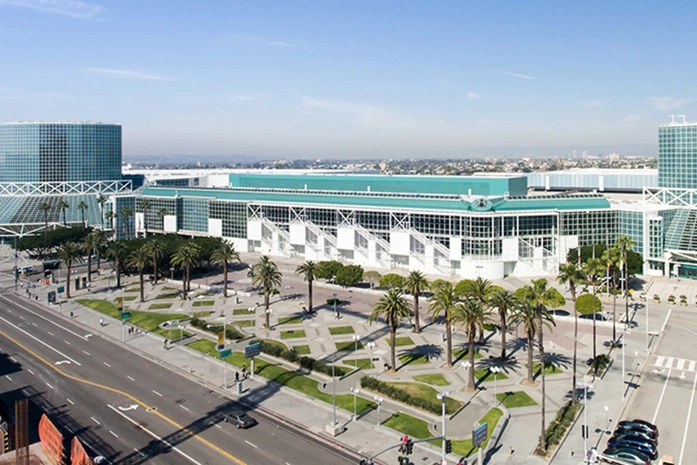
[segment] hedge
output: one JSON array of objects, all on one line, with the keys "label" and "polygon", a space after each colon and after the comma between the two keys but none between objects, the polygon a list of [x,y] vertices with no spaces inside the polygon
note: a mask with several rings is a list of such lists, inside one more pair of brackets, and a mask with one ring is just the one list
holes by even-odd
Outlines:
[{"label": "hedge", "polygon": [[380,393],[390,398],[404,403],[408,405],[422,409],[438,415],[442,414],[442,407],[441,403],[413,396],[403,390],[371,377],[361,377],[360,383],[363,388],[372,390]]},{"label": "hedge", "polygon": [[572,424],[578,412],[581,407],[581,403],[574,404],[571,400],[568,400],[557,413],[556,417],[550,424],[545,431],[545,436],[547,444],[547,450],[542,450],[539,443],[535,451],[535,454],[541,456],[546,457],[551,447],[558,445],[561,441],[566,431]]},{"label": "hedge", "polygon": [[[279,346],[264,340],[254,340],[249,343],[259,342],[261,352],[294,363],[307,370],[322,373],[329,376],[332,376],[332,365],[320,361],[308,356],[300,356],[294,348],[289,349],[285,349]],[[345,375],[352,370],[334,365],[334,371],[335,375],[340,377]]]},{"label": "hedge", "polygon": [[[210,323],[207,321],[195,317],[189,321],[191,325],[196,328],[216,335],[223,331],[223,325],[219,323]],[[245,338],[246,336],[238,331],[231,325],[226,325],[226,338],[233,340],[240,340]]]},{"label": "hedge", "polygon": [[404,277],[398,274],[394,273],[388,273],[379,278],[379,286],[382,288],[396,288],[398,289],[404,287]]}]

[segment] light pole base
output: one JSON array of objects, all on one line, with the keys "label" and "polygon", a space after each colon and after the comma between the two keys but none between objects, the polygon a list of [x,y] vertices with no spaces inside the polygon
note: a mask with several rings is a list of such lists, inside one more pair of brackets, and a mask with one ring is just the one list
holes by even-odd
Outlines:
[{"label": "light pole base", "polygon": [[325,431],[333,437],[335,437],[342,433],[345,429],[343,425],[339,425],[338,423],[334,424],[326,424]]}]

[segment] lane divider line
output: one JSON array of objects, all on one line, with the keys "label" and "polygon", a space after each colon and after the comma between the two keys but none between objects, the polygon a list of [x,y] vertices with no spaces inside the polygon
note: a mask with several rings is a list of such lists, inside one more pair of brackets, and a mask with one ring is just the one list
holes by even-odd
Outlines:
[{"label": "lane divider line", "polygon": [[[48,344],[29,333],[25,331],[21,328],[15,325],[4,318],[0,316],[0,319],[19,331],[53,351],[60,355],[66,359],[69,360],[79,366],[82,365],[78,362],[59,351]],[[8,337],[5,333],[5,337],[11,340],[13,340]]]},{"label": "lane divider line", "polygon": [[686,443],[688,436],[690,420],[692,410],[694,401],[695,394],[695,390],[697,387],[697,374],[695,374],[695,378],[693,384],[692,392],[688,410],[686,420],[684,431],[683,441],[682,442],[680,456],[678,461],[678,465],[683,465],[683,459]]},{"label": "lane divider line", "polygon": [[164,396],[160,393],[154,390],[152,390],[153,393],[160,397],[162,397]]},{"label": "lane divider line", "polygon": [[666,378],[656,409],[651,423],[655,424],[662,402],[663,398],[665,394],[668,382],[669,381],[672,369],[669,369]]},{"label": "lane divider line", "polygon": [[[0,299],[4,300],[8,302],[37,317],[38,317],[51,324],[62,329],[67,332],[83,340],[88,341],[87,337],[82,336],[50,319],[12,300],[11,300],[4,296],[0,295]],[[9,309],[5,309],[10,313],[13,312]],[[50,333],[50,331],[49,334],[54,335]]]}]

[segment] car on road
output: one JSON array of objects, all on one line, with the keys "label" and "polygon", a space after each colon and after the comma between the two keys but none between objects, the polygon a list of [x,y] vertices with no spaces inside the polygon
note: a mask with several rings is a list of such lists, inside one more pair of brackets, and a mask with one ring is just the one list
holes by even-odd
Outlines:
[{"label": "car on road", "polygon": [[658,439],[659,433],[658,428],[650,423],[643,421],[629,420],[626,420],[618,422],[617,427],[619,428],[642,429],[653,435]]},{"label": "car on road", "polygon": [[611,460],[611,463],[620,463],[628,465],[650,465],[651,461],[647,455],[632,449],[622,448],[614,448],[610,447],[605,450],[602,455],[602,459],[606,458]]},{"label": "car on road", "polygon": [[257,423],[257,421],[246,413],[238,414],[231,413],[229,414],[225,414],[223,418],[226,423],[230,423],[234,424],[236,428],[249,428],[255,426]]},{"label": "car on road", "polygon": [[609,447],[633,449],[642,453],[654,460],[658,459],[658,451],[656,446],[648,442],[630,437],[618,438],[612,437],[607,443]]}]

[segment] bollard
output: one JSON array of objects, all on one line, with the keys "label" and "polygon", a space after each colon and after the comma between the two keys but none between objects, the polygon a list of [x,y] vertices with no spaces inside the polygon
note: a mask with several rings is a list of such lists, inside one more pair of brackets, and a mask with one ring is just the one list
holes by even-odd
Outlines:
[{"label": "bollard", "polygon": [[242,381],[239,381],[237,384],[237,395],[242,395],[243,385]]}]

